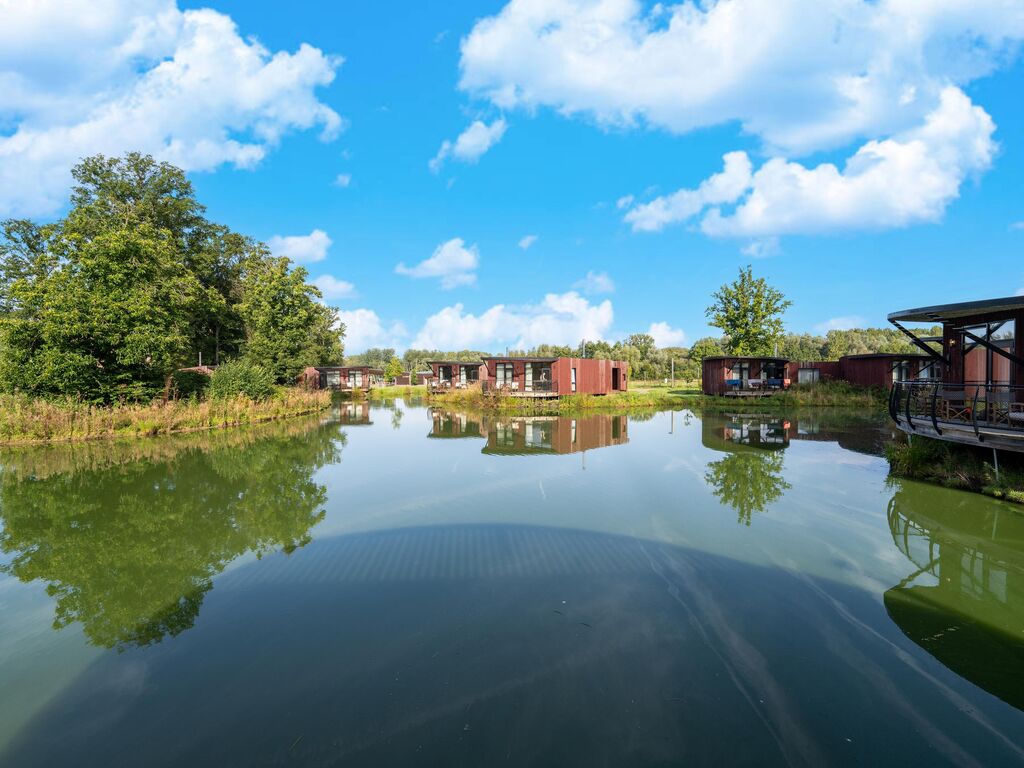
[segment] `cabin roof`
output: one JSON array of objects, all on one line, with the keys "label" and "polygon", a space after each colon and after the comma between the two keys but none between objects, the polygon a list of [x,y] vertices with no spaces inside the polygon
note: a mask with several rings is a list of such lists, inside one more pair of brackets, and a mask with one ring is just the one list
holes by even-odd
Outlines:
[{"label": "cabin roof", "polygon": [[370,366],[360,366],[314,366],[314,369],[320,372],[336,371],[359,370],[365,370],[371,373],[384,373],[383,369],[368,367]]},{"label": "cabin roof", "polygon": [[703,358],[704,361],[713,360],[757,361],[768,362],[776,362],[787,363],[791,361],[787,358],[766,356],[720,355],[708,356]]},{"label": "cabin roof", "polygon": [[880,359],[903,360],[910,360],[933,359],[932,356],[922,353],[861,353],[863,354],[844,355],[841,359],[851,360],[864,359]]},{"label": "cabin roof", "polygon": [[490,360],[501,361],[542,362],[554,362],[560,359],[559,357],[544,357],[522,356],[490,356],[483,358],[486,361]]},{"label": "cabin roof", "polygon": [[478,360],[467,361],[465,360],[433,360],[428,362],[429,365],[470,365],[477,366],[482,365],[482,361]]},{"label": "cabin roof", "polygon": [[961,318],[993,313],[1024,310],[1024,296],[1008,297],[969,302],[965,302],[909,309],[888,314],[888,321],[894,321],[940,323]]}]

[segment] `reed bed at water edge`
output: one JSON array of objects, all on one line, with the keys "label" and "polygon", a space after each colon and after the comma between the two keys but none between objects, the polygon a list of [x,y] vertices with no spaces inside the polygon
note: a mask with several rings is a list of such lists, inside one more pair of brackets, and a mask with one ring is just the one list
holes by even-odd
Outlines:
[{"label": "reed bed at water edge", "polygon": [[0,443],[13,444],[82,440],[117,437],[137,437],[203,430],[258,423],[321,411],[329,407],[331,402],[330,392],[281,387],[271,398],[257,402],[243,396],[231,399],[202,401],[192,400],[103,406],[72,400],[41,400],[22,395],[0,395]]}]

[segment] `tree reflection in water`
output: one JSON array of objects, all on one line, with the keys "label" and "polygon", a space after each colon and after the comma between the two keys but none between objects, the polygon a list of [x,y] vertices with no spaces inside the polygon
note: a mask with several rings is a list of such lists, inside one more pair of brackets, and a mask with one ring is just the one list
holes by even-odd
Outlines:
[{"label": "tree reflection in water", "polygon": [[258,557],[279,548],[289,553],[311,541],[310,530],[324,515],[325,488],[312,481],[314,470],[337,459],[343,439],[336,424],[321,425],[306,420],[264,428],[131,443],[54,447],[5,455],[0,480],[0,550],[14,556],[2,569],[25,582],[42,581],[55,601],[55,630],[80,621],[89,642],[102,647],[147,646],[192,627],[214,576],[240,555],[253,551]]},{"label": "tree reflection in water", "polygon": [[724,504],[732,507],[737,513],[737,522],[750,526],[754,512],[762,512],[771,504],[779,499],[792,486],[782,477],[783,456],[781,452],[744,452],[731,454],[717,461],[709,462],[704,480],[711,488],[714,495]]}]

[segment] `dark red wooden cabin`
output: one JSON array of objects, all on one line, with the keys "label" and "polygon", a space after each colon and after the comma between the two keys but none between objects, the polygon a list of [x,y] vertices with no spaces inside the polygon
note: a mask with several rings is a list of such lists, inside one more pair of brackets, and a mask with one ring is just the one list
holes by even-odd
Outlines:
[{"label": "dark red wooden cabin", "polygon": [[[939,380],[935,382],[908,379],[896,383],[890,398],[890,413],[900,428],[911,434],[920,434],[958,442],[1024,451],[1024,339],[1018,329],[1024,327],[1024,296],[924,307],[891,313],[888,319],[929,357]],[[942,338],[919,335],[907,324],[942,325]]]},{"label": "dark red wooden cabin", "polygon": [[786,358],[749,356],[712,356],[704,358],[702,368],[702,382],[704,395],[720,395],[764,393],[786,388],[790,385],[787,368],[789,362]]},{"label": "dark red wooden cabin", "polygon": [[499,390],[512,396],[535,397],[560,397],[575,394],[604,395],[628,390],[629,364],[623,361],[583,358],[554,357],[518,357],[496,356],[485,358],[486,376],[484,387],[486,391]]},{"label": "dark red wooden cabin", "polygon": [[475,385],[486,377],[486,368],[482,361],[464,361],[443,360],[430,362],[431,370],[429,385],[433,391],[465,388]]},{"label": "dark red wooden cabin", "polygon": [[299,384],[312,389],[353,390],[367,390],[372,387],[378,387],[383,386],[385,382],[383,370],[365,366],[318,366],[306,368],[298,377]]},{"label": "dark red wooden cabin", "polygon": [[839,360],[840,379],[854,385],[890,389],[895,382],[906,380],[931,379],[938,378],[939,370],[930,356],[923,354],[874,353],[844,356]]}]

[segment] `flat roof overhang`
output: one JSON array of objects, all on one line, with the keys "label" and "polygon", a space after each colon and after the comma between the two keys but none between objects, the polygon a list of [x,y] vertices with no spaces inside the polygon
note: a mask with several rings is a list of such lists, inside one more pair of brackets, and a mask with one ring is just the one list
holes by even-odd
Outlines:
[{"label": "flat roof overhang", "polygon": [[711,360],[726,360],[749,361],[776,362],[785,363],[792,362],[787,358],[763,356],[716,355],[703,358],[704,361]]},{"label": "flat roof overhang", "polygon": [[851,360],[866,359],[912,360],[918,360],[933,359],[930,355],[919,353],[862,353],[864,354],[844,355],[841,359]]},{"label": "flat roof overhang", "polygon": [[490,356],[483,358],[486,361],[500,361],[523,362],[544,362],[551,363],[563,358],[553,357],[504,356]]},{"label": "flat roof overhang", "polygon": [[888,314],[889,322],[904,322],[941,323],[954,320],[982,315],[1024,310],[1024,296],[1014,296],[987,300],[940,305],[905,310]]},{"label": "flat roof overhang", "polygon": [[[471,361],[449,360],[436,360],[432,361],[428,361],[428,364],[433,365],[448,365],[479,366],[483,364],[482,361]],[[425,371],[428,373],[432,371]]]}]

